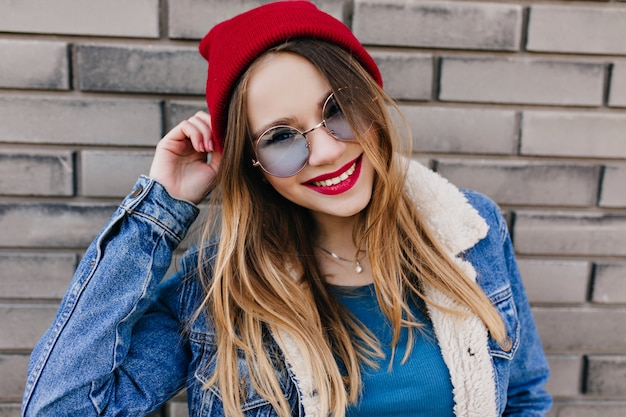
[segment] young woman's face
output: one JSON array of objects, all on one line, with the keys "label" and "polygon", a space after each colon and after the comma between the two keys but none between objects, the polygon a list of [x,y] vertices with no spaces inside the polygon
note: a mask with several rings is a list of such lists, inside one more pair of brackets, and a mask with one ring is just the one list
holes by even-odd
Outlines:
[{"label": "young woman's face", "polygon": [[[350,217],[363,210],[371,198],[374,176],[374,170],[358,141],[345,141],[336,139],[322,126],[305,134],[309,144],[308,164],[294,175],[282,178],[261,171],[271,185],[282,195],[294,203],[311,210],[315,216]],[[246,100],[249,124],[255,139],[268,128],[279,125],[287,125],[304,132],[320,124],[323,118],[322,113],[323,105],[332,91],[329,84],[315,66],[300,56],[289,53],[279,53],[268,57],[252,68],[248,84]]]}]

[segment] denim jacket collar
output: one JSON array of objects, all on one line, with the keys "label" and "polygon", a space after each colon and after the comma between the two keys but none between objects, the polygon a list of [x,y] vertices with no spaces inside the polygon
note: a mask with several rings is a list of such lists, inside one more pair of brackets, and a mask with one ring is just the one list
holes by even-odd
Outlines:
[{"label": "denim jacket collar", "polygon": [[[444,359],[449,369],[454,389],[455,415],[467,417],[496,417],[496,390],[492,365],[488,347],[488,336],[487,329],[479,318],[447,296],[432,287],[426,287],[426,295],[436,304],[448,309],[469,313],[462,316],[453,315],[429,306],[429,312]],[[447,253],[472,280],[476,280],[476,272],[472,264],[462,259],[461,255],[485,237],[489,229],[487,223],[472,206],[461,191],[438,174],[415,161],[407,161],[407,171],[406,190],[427,224]],[[275,338],[285,354],[286,359],[298,383],[303,408],[306,416],[322,416],[317,399],[317,385],[295,342],[286,331],[278,331]]]}]

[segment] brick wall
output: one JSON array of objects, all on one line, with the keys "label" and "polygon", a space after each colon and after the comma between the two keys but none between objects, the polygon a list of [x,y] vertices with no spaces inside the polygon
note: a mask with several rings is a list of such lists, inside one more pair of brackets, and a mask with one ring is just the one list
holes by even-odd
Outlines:
[{"label": "brick wall", "polygon": [[[490,1],[319,0],[320,7],[347,22],[380,64],[388,91],[398,99],[413,129],[416,155],[459,186],[476,188],[494,198],[508,215],[520,265],[552,369],[549,388],[557,400],[551,417],[626,416],[626,1],[562,1],[530,0]],[[154,145],[165,131],[203,106],[205,64],[196,52],[197,41],[214,23],[263,2],[250,0],[115,0],[86,2],[82,0],[0,0],[0,416],[17,417],[29,352],[51,320],[82,251],[141,173],[147,173]],[[165,406],[161,417],[187,415],[183,397]]]}]

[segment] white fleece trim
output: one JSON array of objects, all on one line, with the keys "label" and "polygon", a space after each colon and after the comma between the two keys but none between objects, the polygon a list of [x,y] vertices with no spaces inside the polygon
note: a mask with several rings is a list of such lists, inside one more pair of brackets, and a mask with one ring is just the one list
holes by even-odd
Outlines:
[{"label": "white fleece trim", "polygon": [[300,349],[290,333],[284,330],[280,330],[272,334],[284,353],[287,364],[291,370],[297,382],[302,406],[305,411],[305,416],[310,417],[323,417],[318,395],[318,387],[317,383],[314,379],[310,364],[304,358]]},{"label": "white fleece trim", "polygon": [[[457,317],[432,307],[428,309],[444,360],[449,369],[453,390],[455,405],[454,411],[456,417],[493,417],[497,416],[496,403],[495,378],[488,348],[488,332],[481,320],[447,296],[433,288],[426,286],[425,291],[427,297],[440,306],[467,313],[468,317]],[[415,162],[410,162],[407,173],[407,191],[416,204],[422,217],[450,256],[472,280],[476,280],[476,272],[473,266],[459,257],[463,252],[472,247],[487,235],[488,229],[487,223],[469,203],[461,191],[438,174]]]},{"label": "white fleece trim", "polygon": [[471,205],[460,190],[438,174],[415,161],[409,161],[408,165],[407,176],[405,188],[408,194],[415,203],[420,214],[440,243],[453,255],[459,254],[470,248],[487,235],[488,229],[487,223]]},{"label": "white fleece trim", "polygon": [[[493,368],[488,348],[488,333],[481,320],[473,314],[460,318],[429,307],[429,312],[444,360],[450,371],[455,405],[454,412],[457,417],[496,417],[496,395]],[[407,173],[406,189],[424,220],[448,254],[472,280],[476,280],[476,272],[472,265],[458,256],[487,236],[488,224],[471,205],[460,190],[438,174],[415,161],[409,161]],[[291,336],[282,330],[273,335],[284,353],[287,362],[297,381],[303,408],[307,417],[322,417],[317,396],[317,384],[297,345]],[[440,306],[468,312],[451,299],[433,288],[425,288],[426,295]]]},{"label": "white fleece trim", "polygon": [[[455,404],[454,408],[455,416],[460,417],[493,417],[497,416],[496,407],[496,398],[493,368],[487,344],[488,334],[484,324],[475,314],[468,317],[457,317],[441,312],[434,308],[429,308],[430,315],[445,363],[449,368]],[[434,302],[446,307],[460,309],[451,299],[440,292],[431,290],[426,293]]]}]

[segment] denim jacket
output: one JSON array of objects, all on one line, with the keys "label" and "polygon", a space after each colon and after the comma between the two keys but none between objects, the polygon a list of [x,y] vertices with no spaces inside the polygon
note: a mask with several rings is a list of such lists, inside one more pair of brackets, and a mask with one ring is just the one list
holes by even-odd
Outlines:
[{"label": "denim jacket", "polygon": [[[22,407],[22,416],[143,416],[155,410],[181,390],[186,389],[190,416],[223,416],[221,394],[217,388],[202,389],[215,364],[215,333],[209,317],[202,315],[192,321],[192,317],[204,293],[197,278],[197,249],[190,250],[183,256],[178,271],[164,281],[174,252],[198,214],[196,206],[170,197],[161,185],[148,177],[142,177],[86,251],[53,322],[32,353]],[[497,206],[479,193],[459,190],[435,173],[416,163],[411,163],[406,187],[426,221],[449,254],[482,288],[497,308],[505,322],[509,339],[501,346],[494,342],[478,318],[470,314],[463,317],[452,316],[436,309],[429,312],[454,387],[455,415],[471,417],[510,416],[545,416],[551,405],[551,398],[543,388],[548,376],[548,368],[515,261],[509,234]],[[319,416],[316,406],[315,382],[303,369],[288,334],[268,336],[266,345],[274,362],[279,380],[295,416]],[[243,408],[244,416],[277,416],[270,405],[249,386]],[[461,308],[435,290],[426,288],[428,295],[443,306]],[[216,243],[208,247],[208,260],[216,251]],[[241,368],[244,375],[247,367],[242,359]]]}]

